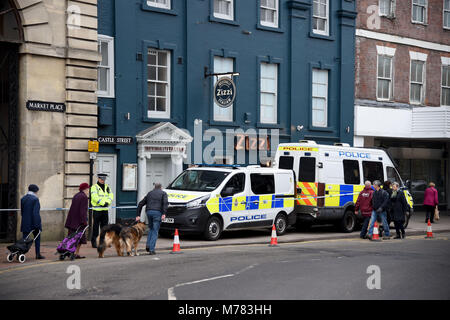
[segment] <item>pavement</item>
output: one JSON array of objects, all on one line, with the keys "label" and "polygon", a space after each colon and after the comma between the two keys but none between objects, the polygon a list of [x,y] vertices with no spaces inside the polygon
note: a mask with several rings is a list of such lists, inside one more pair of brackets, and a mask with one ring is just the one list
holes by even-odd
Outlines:
[{"label": "pavement", "polygon": [[[187,249],[232,246],[255,244],[270,244],[271,231],[266,229],[261,230],[253,230],[224,232],[219,240],[215,241],[208,241],[202,240],[200,236],[186,235],[180,234],[181,250]],[[359,239],[359,230],[352,233],[344,233],[337,231],[334,226],[313,226],[309,231],[297,231],[293,228],[289,229],[285,235],[278,237],[278,244],[324,240],[347,239]],[[47,258],[44,260],[35,260],[34,247],[27,253],[27,259],[24,265],[46,263],[50,261],[58,261],[58,255],[54,255],[59,242],[55,241],[41,243],[41,254]],[[425,218],[425,213],[420,211],[414,213],[406,230],[407,236],[412,235],[426,235],[427,226],[424,222]],[[450,231],[450,213],[442,211],[440,220],[432,224],[433,233],[440,233]],[[9,264],[6,260],[8,252],[6,243],[0,243],[0,271],[6,269],[24,266],[16,260]],[[160,237],[157,242],[156,251],[171,251],[173,246],[173,238]],[[95,249],[91,248],[90,243],[81,247],[80,254],[88,259],[95,259],[98,255]],[[145,252],[146,235],[141,240],[138,249],[140,253]],[[114,248],[109,248],[105,253],[105,257],[117,256]],[[395,234],[395,229],[391,228],[391,234]]]}]

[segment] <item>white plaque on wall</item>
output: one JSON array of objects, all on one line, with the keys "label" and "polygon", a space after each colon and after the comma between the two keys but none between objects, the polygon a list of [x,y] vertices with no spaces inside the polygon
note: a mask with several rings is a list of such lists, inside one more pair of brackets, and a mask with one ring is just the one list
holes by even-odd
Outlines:
[{"label": "white plaque on wall", "polygon": [[122,191],[136,191],[137,189],[137,164],[123,164],[122,185]]}]

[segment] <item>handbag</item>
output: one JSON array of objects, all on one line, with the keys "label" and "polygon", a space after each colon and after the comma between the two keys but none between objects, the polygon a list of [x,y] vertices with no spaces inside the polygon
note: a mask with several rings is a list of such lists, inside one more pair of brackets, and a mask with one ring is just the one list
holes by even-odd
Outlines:
[{"label": "handbag", "polygon": [[438,207],[436,205],[434,213],[434,220],[438,220],[440,219]]}]

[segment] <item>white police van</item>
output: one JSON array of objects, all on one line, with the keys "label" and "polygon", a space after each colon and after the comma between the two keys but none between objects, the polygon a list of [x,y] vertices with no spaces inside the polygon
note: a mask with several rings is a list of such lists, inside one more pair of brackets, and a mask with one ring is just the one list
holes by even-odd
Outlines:
[{"label": "white police van", "polygon": [[297,195],[296,204],[297,222],[300,227],[308,227],[313,224],[320,223],[335,223],[345,232],[352,232],[357,224],[357,219],[354,213],[354,207],[359,193],[364,187],[364,182],[368,180],[372,182],[376,180],[383,182],[387,180],[399,183],[411,210],[406,213],[405,222],[406,227],[413,209],[413,200],[396,169],[394,164],[388,153],[382,149],[350,147],[348,144],[320,145],[313,141],[304,140],[299,143],[288,143],[279,145],[276,154],[274,164],[274,168],[294,170],[297,178]]},{"label": "white police van", "polygon": [[168,194],[169,207],[165,219],[162,223],[160,229],[162,233],[172,232],[176,229],[184,233],[202,233],[207,240],[217,240],[223,231],[230,230],[271,227],[275,224],[278,235],[284,234],[289,225],[295,223],[294,202],[296,195],[295,178],[293,170],[286,170],[270,168],[264,168],[257,166],[241,167],[207,166],[190,168],[181,173],[164,191]]}]

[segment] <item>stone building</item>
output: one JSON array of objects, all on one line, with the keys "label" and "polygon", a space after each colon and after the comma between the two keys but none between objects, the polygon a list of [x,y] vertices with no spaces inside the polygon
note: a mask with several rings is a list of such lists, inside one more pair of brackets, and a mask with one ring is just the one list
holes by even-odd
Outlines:
[{"label": "stone building", "polygon": [[[80,183],[88,181],[89,165],[89,155],[87,151],[87,140],[97,137],[97,66],[99,59],[97,44],[97,0],[0,0],[0,209],[20,208],[20,199],[27,191],[27,186],[33,182],[40,187],[39,195],[42,208],[67,208]],[[59,210],[41,210],[44,229],[43,239],[60,239],[63,234],[63,226],[66,212]],[[20,214],[15,211],[0,211],[0,240],[13,240],[20,230]],[[59,112],[51,108],[51,103],[60,106]]]},{"label": "stone building", "polygon": [[358,12],[356,35],[355,112],[355,146],[376,147],[384,147],[388,149],[398,164],[398,170],[403,179],[411,181],[411,189],[415,204],[420,205],[423,201],[423,193],[429,181],[435,182],[439,193],[439,202],[444,206],[448,204],[449,194],[450,100],[450,0],[362,0],[357,2]]}]

